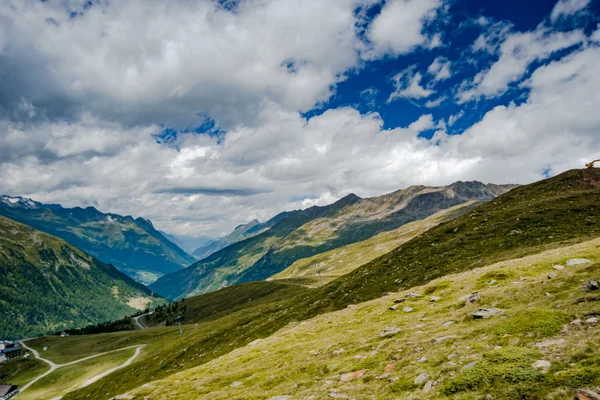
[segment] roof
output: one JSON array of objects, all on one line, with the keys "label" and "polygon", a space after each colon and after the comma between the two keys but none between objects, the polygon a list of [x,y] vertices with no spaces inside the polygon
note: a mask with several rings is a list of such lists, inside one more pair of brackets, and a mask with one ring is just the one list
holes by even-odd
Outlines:
[{"label": "roof", "polygon": [[0,353],[7,353],[16,351],[20,351],[21,350],[20,346],[14,346],[16,347],[5,348],[7,349],[0,350]]},{"label": "roof", "polygon": [[4,396],[17,389],[18,388],[14,385],[6,384],[0,384],[0,396]]}]

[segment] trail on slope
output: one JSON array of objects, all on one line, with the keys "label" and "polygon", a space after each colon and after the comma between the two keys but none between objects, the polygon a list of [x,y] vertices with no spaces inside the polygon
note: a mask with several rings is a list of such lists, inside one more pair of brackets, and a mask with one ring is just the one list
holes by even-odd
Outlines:
[{"label": "trail on slope", "polygon": [[38,351],[28,346],[21,340],[21,345],[26,349],[32,352],[36,358],[44,362],[50,366],[49,370],[29,382],[20,389],[19,392],[23,392],[32,385],[61,367],[69,366],[75,364],[95,358],[108,354],[134,348],[136,348],[134,355],[128,359],[125,363],[120,366],[111,369],[93,377],[84,383],[81,387],[84,387],[89,385],[117,370],[125,367],[131,364],[139,355],[142,348],[146,346],[146,344],[134,345],[122,348],[101,353],[63,364],[57,364],[40,356]]}]

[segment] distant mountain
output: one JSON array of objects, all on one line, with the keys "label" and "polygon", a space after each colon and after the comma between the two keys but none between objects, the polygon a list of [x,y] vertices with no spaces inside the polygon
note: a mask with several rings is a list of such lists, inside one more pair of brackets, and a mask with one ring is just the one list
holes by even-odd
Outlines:
[{"label": "distant mountain", "polygon": [[63,239],[105,263],[113,264],[116,268],[142,283],[149,284],[165,274],[179,270],[191,264],[196,260],[157,231],[149,220],[114,214],[105,214],[93,207],[81,208],[65,208],[56,204],[43,204],[26,198],[5,196],[0,196],[0,214],[7,217]]},{"label": "distant mountain", "polygon": [[485,201],[495,198],[498,194],[512,189],[515,185],[488,185],[478,182],[458,182],[448,186],[438,187],[414,186],[375,198],[362,199],[353,193],[328,206],[311,208],[291,212],[278,219],[270,229],[229,246],[196,263],[184,270],[166,275],[149,287],[164,296],[172,299],[205,293],[238,283],[265,279],[287,268],[297,260],[369,238],[379,233],[393,230],[409,222],[425,218],[439,211],[469,201]]},{"label": "distant mountain", "polygon": [[288,213],[284,212],[279,214],[265,223],[261,223],[256,219],[246,224],[239,225],[229,234],[218,240],[210,242],[201,247],[198,248],[191,254],[199,260],[202,260],[214,253],[230,245],[238,242],[242,240],[259,234],[265,231],[274,225],[280,220],[286,217]]},{"label": "distant mountain", "polygon": [[175,244],[187,253],[191,255],[197,249],[202,246],[204,246],[214,241],[212,238],[203,236],[197,237],[170,234],[161,230],[158,230],[162,235],[170,241]]},{"label": "distant mountain", "polygon": [[164,303],[164,299],[152,299],[150,290],[109,265],[96,260],[74,246],[56,237],[49,235],[7,218],[0,216],[0,316],[0,338],[18,338],[36,336],[76,327],[122,318],[135,312],[137,307],[142,309],[150,302]]}]

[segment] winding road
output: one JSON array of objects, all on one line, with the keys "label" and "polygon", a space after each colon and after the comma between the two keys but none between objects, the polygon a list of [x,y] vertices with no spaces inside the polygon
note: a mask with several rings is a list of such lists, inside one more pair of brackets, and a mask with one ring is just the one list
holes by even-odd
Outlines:
[{"label": "winding road", "polygon": [[126,347],[101,353],[83,358],[78,360],[63,364],[57,364],[40,356],[38,351],[28,346],[21,340],[21,345],[28,350],[38,359],[44,362],[50,366],[50,369],[41,375],[35,378],[19,389],[21,393],[36,382],[58,369],[62,367],[71,365],[108,354],[134,348],[136,348],[134,355],[121,365],[117,367],[113,368],[91,378],[82,385],[81,388],[87,386],[106,376],[115,371],[128,366],[139,356],[142,348],[146,346],[146,344],[136,345]]},{"label": "winding road", "polygon": [[145,316],[151,314],[149,313],[144,313],[146,314],[142,314],[133,318],[136,323],[140,329],[147,329],[147,328],[139,319]]}]

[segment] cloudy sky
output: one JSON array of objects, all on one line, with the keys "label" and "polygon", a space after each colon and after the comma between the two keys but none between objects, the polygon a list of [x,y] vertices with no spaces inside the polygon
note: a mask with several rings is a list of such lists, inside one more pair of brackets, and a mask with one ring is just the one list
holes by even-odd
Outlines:
[{"label": "cloudy sky", "polygon": [[442,185],[461,179],[500,183],[526,183],[578,167],[600,155],[600,0],[386,0],[184,0],[174,1],[144,0],[4,0],[0,2],[0,193],[26,196],[42,202],[57,202],[67,206],[94,206],[103,211],[150,218],[157,227],[175,234],[216,236],[254,218],[265,220],[281,211],[329,203],[351,192],[363,197],[382,194],[413,184]]}]

